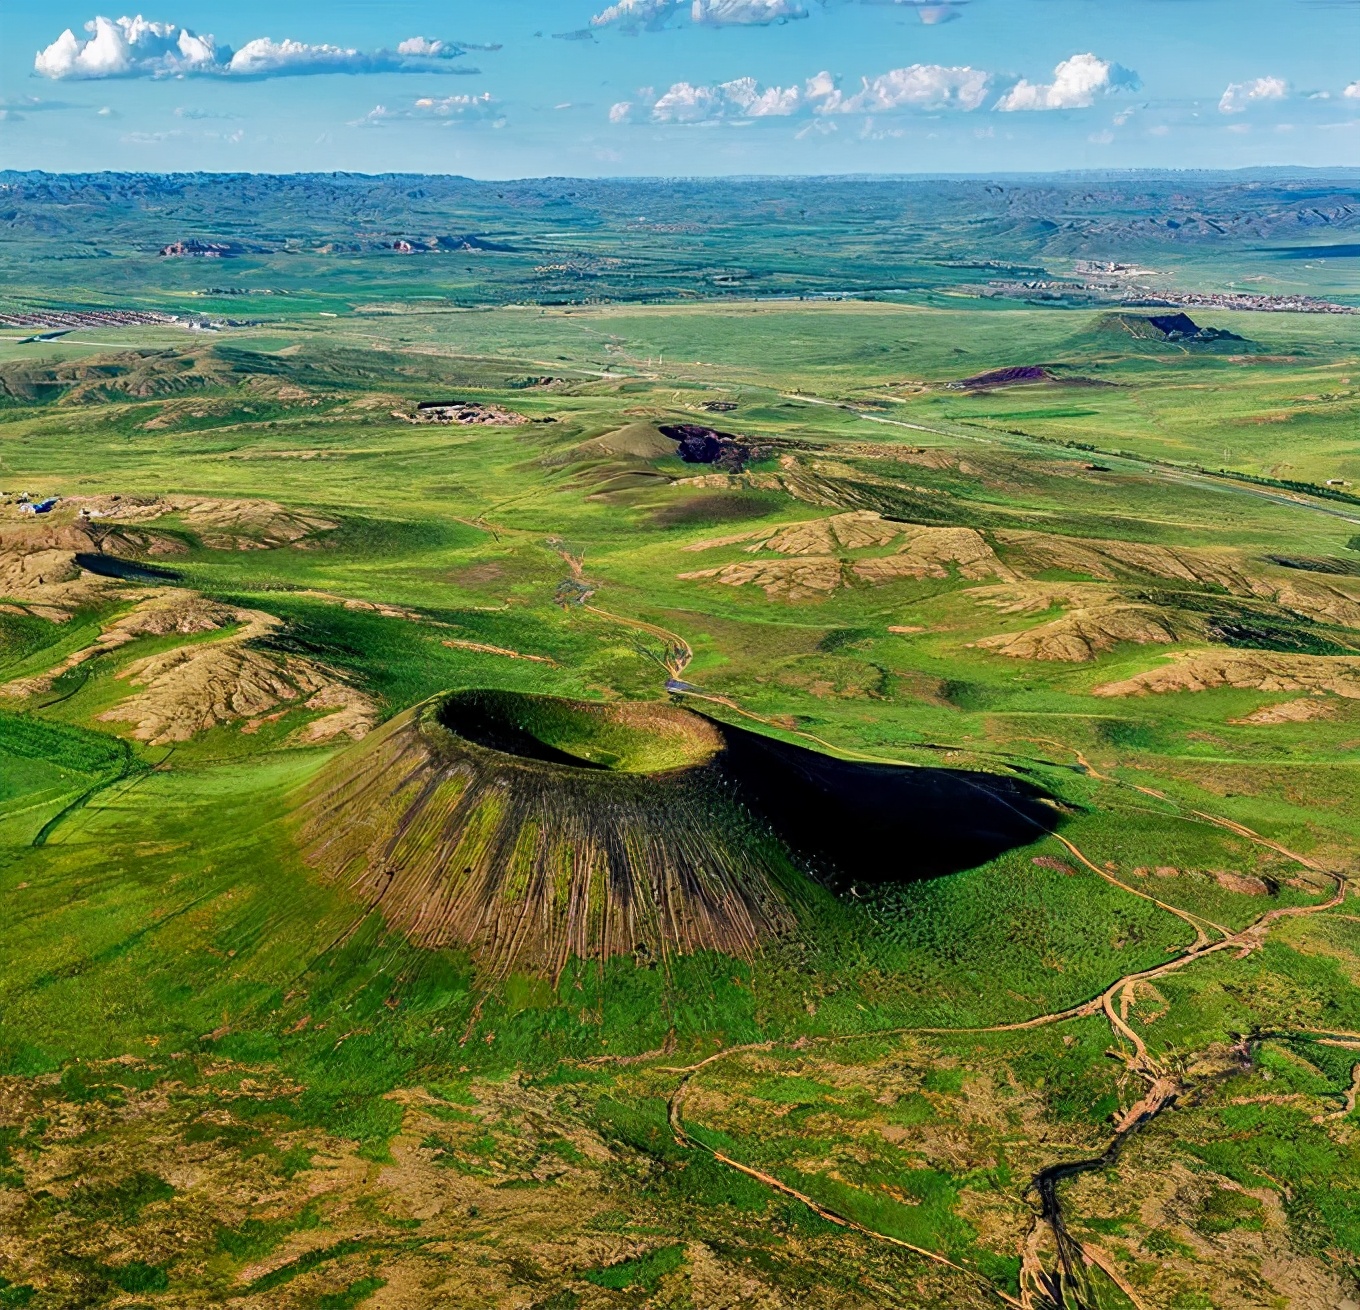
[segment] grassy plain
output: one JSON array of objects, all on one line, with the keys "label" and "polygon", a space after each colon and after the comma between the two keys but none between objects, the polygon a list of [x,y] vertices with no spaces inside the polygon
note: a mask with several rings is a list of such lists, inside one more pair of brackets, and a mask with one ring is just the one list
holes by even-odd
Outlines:
[{"label": "grassy plain", "polygon": [[[1091,999],[1277,911],[1271,930],[1114,993],[1109,1003],[1180,1092],[1107,1166],[1062,1185],[1067,1226],[1111,1271],[1089,1270],[1079,1305],[1196,1307],[1342,1305],[1360,1267],[1360,1176],[1352,1072],[1360,1018],[1360,936],[1344,902],[1310,915],[1357,866],[1360,613],[1360,499],[1285,486],[1359,481],[1360,319],[1214,313],[1204,319],[1248,339],[1240,355],[1135,347],[1096,329],[1100,314],[925,295],[912,300],[455,308],[348,284],[346,305],[297,299],[274,298],[266,323],[202,337],[147,327],[0,349],[0,376],[53,381],[50,393],[0,405],[0,485],[46,495],[259,499],[336,524],[293,545],[212,544],[184,508],[142,524],[164,545],[125,588],[93,593],[55,623],[18,590],[0,617],[0,677],[10,689],[84,650],[155,587],[278,618],[260,652],[321,662],[390,716],[441,691],[490,688],[600,701],[661,699],[678,642],[690,708],[847,756],[1013,773],[1045,788],[1063,814],[1059,833],[947,878],[870,883],[819,908],[750,961],[707,953],[640,968],[630,956],[489,981],[465,952],[420,950],[340,887],[319,882],[296,849],[296,799],[347,743],[307,744],[308,709],[284,700],[275,716],[230,713],[183,740],[153,744],[107,714],[129,698],[136,662],[225,640],[235,629],[141,635],[0,704],[0,1305],[475,1306],[981,1306],[1034,1295],[1021,1264],[1038,1213],[1030,1179],[1047,1165],[1101,1155],[1117,1118],[1146,1093],[1134,1044]],[[761,446],[740,474],[609,449],[609,433],[665,422],[707,423]],[[870,514],[893,531],[972,532],[983,560],[890,542],[779,549],[779,532]],[[1269,661],[1218,685],[1105,693],[1205,653]],[[521,426],[422,426],[392,415],[449,395],[522,414]],[[1087,656],[1022,658],[989,642],[1072,620]],[[1057,381],[971,392],[944,384],[1017,364],[1048,366]],[[134,363],[146,386],[89,388],[82,367]],[[814,587],[790,584],[785,563],[835,557]],[[1053,543],[1119,543],[1146,553],[1064,555]],[[1128,639],[1110,614],[1130,610],[1163,629]],[[1086,1005],[1064,1022],[997,1030]],[[833,1223],[787,1189],[871,1231]]]}]

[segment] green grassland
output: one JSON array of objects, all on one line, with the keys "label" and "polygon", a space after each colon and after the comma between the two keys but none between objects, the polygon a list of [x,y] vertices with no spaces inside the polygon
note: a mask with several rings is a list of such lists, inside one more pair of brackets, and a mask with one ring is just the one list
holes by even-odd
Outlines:
[{"label": "green grassland", "polygon": [[[450,276],[415,291],[407,263],[367,255],[317,293],[320,261],[298,256],[289,295],[249,299],[262,324],[203,337],[145,327],[0,348],[0,487],[46,495],[264,499],[335,523],[291,546],[222,549],[182,510],[140,526],[166,544],[120,592],[98,592],[56,624],[19,601],[0,612],[0,683],[37,676],[86,648],[153,586],[276,617],[258,651],[319,662],[370,698],[382,720],[442,692],[488,688],[591,702],[660,701],[682,646],[688,708],[845,757],[975,769],[1028,779],[1059,806],[1059,833],[948,876],[810,898],[797,930],[754,955],[575,961],[561,977],[488,977],[464,951],[422,949],[303,863],[296,837],[297,799],[348,743],[308,744],[298,736],[317,715],[295,705],[243,732],[241,713],[177,742],[152,744],[107,715],[131,694],[141,661],[230,639],[237,628],[138,636],[0,707],[0,1305],[436,1306],[991,1305],[1019,1295],[1038,1170],[1105,1151],[1114,1117],[1144,1094],[1125,1042],[1097,1008],[1047,1026],[986,1032],[1086,1004],[1119,979],[1178,958],[1205,923],[1224,936],[1280,912],[1253,948],[1218,951],[1113,1000],[1183,1089],[1108,1165],[1062,1186],[1068,1227],[1115,1271],[1090,1273],[1081,1305],[1175,1307],[1340,1305],[1360,1269],[1360,1168],[1351,1085],[1360,1015],[1360,937],[1346,903],[1305,916],[1357,869],[1360,693],[1270,683],[1121,696],[1091,694],[1204,651],[1286,659],[1360,656],[1360,629],[1343,608],[1305,615],[1282,587],[1360,573],[1360,514],[1360,476],[1360,317],[1197,313],[1251,343],[1234,354],[1124,342],[1096,329],[1100,314],[922,293],[886,300],[467,306]],[[761,546],[782,529],[870,510],[891,524],[979,533],[1004,571],[972,577],[959,561],[878,582],[859,567],[899,555],[896,543],[839,550],[835,585],[798,593],[716,572],[785,558]],[[1013,658],[979,642],[1060,620],[1102,587],[1170,624],[1172,641],[1112,640],[1086,660]],[[1026,556],[1017,533],[1228,558],[1258,589],[1131,568],[1106,577]],[[706,423],[759,446],[745,473],[728,475],[607,437],[633,424]],[[672,767],[671,755],[598,717],[543,701],[542,739],[622,768]],[[413,425],[391,412],[451,395],[522,414],[519,426]],[[105,295],[114,274],[161,306],[167,264],[131,258],[63,302]],[[1042,364],[1059,380],[979,393],[944,386],[988,369]],[[1325,706],[1320,716],[1272,721],[1260,712],[1305,698]],[[476,254],[464,300],[493,299]],[[1001,603],[1006,586],[1044,593],[1030,608]],[[833,1223],[794,1192],[872,1232]]]}]

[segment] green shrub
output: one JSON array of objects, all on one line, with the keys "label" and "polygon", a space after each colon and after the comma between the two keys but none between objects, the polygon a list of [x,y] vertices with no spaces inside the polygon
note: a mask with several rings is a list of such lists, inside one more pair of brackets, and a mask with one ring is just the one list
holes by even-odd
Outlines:
[{"label": "green shrub", "polygon": [[582,1276],[585,1280],[601,1287],[622,1291],[633,1288],[654,1289],[663,1277],[681,1267],[685,1260],[685,1248],[682,1244],[659,1249],[639,1258],[584,1272]]}]

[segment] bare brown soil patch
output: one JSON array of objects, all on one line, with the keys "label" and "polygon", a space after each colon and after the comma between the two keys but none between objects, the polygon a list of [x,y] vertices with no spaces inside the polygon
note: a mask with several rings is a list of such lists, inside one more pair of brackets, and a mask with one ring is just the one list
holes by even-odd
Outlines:
[{"label": "bare brown soil patch", "polygon": [[[339,524],[313,511],[293,508],[268,499],[199,497],[186,495],[156,496],[104,495],[91,497],[73,497],[62,501],[62,508],[70,507],[86,511],[93,521],[123,524],[141,524],[174,515],[209,548],[234,550],[265,549],[300,545],[315,535],[335,529]],[[138,554],[139,539],[132,535],[133,549],[117,553]]]},{"label": "bare brown soil patch", "polygon": [[186,527],[197,535],[204,545],[214,549],[245,550],[297,546],[316,534],[332,530],[338,526],[336,522],[314,513],[290,508],[269,500],[229,499],[204,499],[177,497],[168,500],[169,511],[177,514]]},{"label": "bare brown soil patch", "polygon": [[296,709],[298,701],[312,709],[332,712],[302,729],[300,740],[320,742],[342,734],[359,739],[376,723],[376,706],[371,699],[316,662],[294,656],[277,656],[248,644],[281,626],[281,620],[259,611],[235,610],[230,616],[243,626],[229,638],[179,647],[135,661],[117,675],[139,690],[100,717],[104,721],[132,723],[134,737],[158,746],[184,741],[217,725],[242,719],[258,721],[281,705]]},{"label": "bare brown soil patch", "polygon": [[296,740],[305,744],[316,744],[333,740],[342,736],[359,741],[372,730],[376,721],[376,706],[370,697],[343,682],[333,680],[327,682],[304,703],[304,708],[311,710],[325,710],[330,712],[306,725],[296,733]]},{"label": "bare brown soil patch", "polygon": [[237,611],[206,599],[194,592],[166,590],[155,592],[140,600],[132,611],[105,626],[93,644],[73,653],[40,675],[14,681],[0,688],[0,696],[25,697],[48,691],[59,677],[90,660],[112,652],[144,636],[191,635],[223,628],[237,621]]},{"label": "bare brown soil patch", "polygon": [[926,447],[910,447],[887,444],[858,444],[838,448],[848,456],[863,459],[879,459],[918,466],[934,471],[956,471],[966,476],[982,476],[983,469],[954,452],[942,448]]},{"label": "bare brown soil patch", "polygon": [[908,527],[903,531],[904,540],[894,555],[860,560],[853,565],[853,574],[871,583],[889,582],[903,577],[943,579],[949,577],[951,566],[963,577],[973,581],[994,577],[1012,581],[1017,576],[999,558],[981,534],[970,528],[942,527]]},{"label": "bare brown soil patch", "polygon": [[1078,539],[1028,531],[998,530],[996,540],[1014,553],[1008,558],[1019,569],[1037,572],[1053,569],[1113,582],[1147,575],[1190,585],[1216,587],[1236,596],[1270,600],[1288,610],[1311,619],[1360,629],[1360,579],[1337,577],[1318,578],[1290,576],[1283,569],[1263,569],[1236,550],[1165,546],[1109,540]]},{"label": "bare brown soil patch", "polygon": [[771,597],[796,601],[829,594],[844,584],[840,559],[830,556],[744,562],[712,569],[678,574],[680,580],[713,580],[729,586],[758,585]]},{"label": "bare brown soil patch", "polygon": [[746,542],[754,543],[744,547],[749,552],[766,550],[785,555],[809,555],[832,552],[837,549],[854,550],[886,545],[902,535],[908,526],[888,521],[873,511],[854,511],[822,519],[805,521],[774,528],[764,527],[693,543],[682,548],[685,552],[699,552]]},{"label": "bare brown soil patch", "polygon": [[1299,655],[1247,650],[1217,650],[1189,653],[1164,666],[1121,681],[1104,684],[1093,689],[1094,696],[1114,697],[1204,690],[1225,687],[1272,692],[1310,691],[1329,692],[1348,699],[1360,699],[1360,657]]},{"label": "bare brown soil patch", "polygon": [[17,520],[0,524],[0,597],[16,602],[33,614],[55,622],[64,622],[78,609],[106,602],[123,593],[117,582],[83,571],[76,555],[101,553],[100,539],[86,526],[49,520],[25,523]]},{"label": "bare brown soil patch", "polygon": [[1254,896],[1269,895],[1270,887],[1262,878],[1226,871],[1215,871],[1213,876],[1217,883],[1225,889],[1236,893]]},{"label": "bare brown soil patch", "polygon": [[1174,644],[1179,636],[1164,613],[1151,605],[1113,602],[1074,610],[1054,621],[1017,634],[1001,634],[980,640],[973,645],[1012,658],[1043,661],[1087,662],[1123,643],[1146,644]]},{"label": "bare brown soil patch", "polygon": [[[855,511],[787,526],[774,531],[760,529],[707,540],[682,548],[694,552],[742,544],[747,553],[770,551],[794,558],[781,561],[763,560],[680,574],[681,580],[712,579],[730,586],[759,585],[770,595],[793,600],[829,593],[855,579],[875,586],[906,578],[948,578],[952,568],[965,578],[976,580],[995,577],[1013,581],[1016,575],[1004,564],[981,534],[968,528],[918,526],[886,520],[874,511]],[[843,561],[835,552],[879,548],[900,541],[894,554]]]},{"label": "bare brown soil patch", "polygon": [[1360,629],[1360,579],[1333,578],[1323,581],[1309,578],[1280,580],[1270,578],[1260,580],[1256,585],[1257,595],[1265,593],[1281,606],[1308,618],[1352,628]]},{"label": "bare brown soil patch", "polygon": [[492,425],[497,426],[519,426],[529,422],[525,416],[493,404],[451,401],[447,402],[422,402],[415,411],[392,410],[392,417],[411,423],[466,426]]},{"label": "bare brown soil patch", "polygon": [[1236,552],[1201,548],[1177,548],[1133,542],[1081,539],[1031,531],[1001,529],[995,534],[998,541],[1015,551],[1017,564],[1031,571],[1060,570],[1109,581],[1142,575],[1195,584],[1212,584],[1238,595],[1254,595],[1251,577],[1246,573]]},{"label": "bare brown soil patch", "polygon": [[1229,721],[1241,725],[1268,725],[1304,722],[1333,717],[1336,712],[1336,705],[1327,699],[1317,696],[1293,700],[1262,708],[1243,718]]}]

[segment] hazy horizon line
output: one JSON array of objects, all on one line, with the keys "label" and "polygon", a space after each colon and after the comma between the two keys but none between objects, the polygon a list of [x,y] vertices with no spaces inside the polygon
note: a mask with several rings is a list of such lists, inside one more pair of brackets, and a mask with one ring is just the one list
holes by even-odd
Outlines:
[{"label": "hazy horizon line", "polygon": [[1316,165],[1278,164],[1220,168],[1163,166],[1134,168],[1088,168],[974,171],[803,173],[661,174],[529,174],[513,176],[482,176],[440,171],[402,171],[368,172],[361,170],[137,170],[0,169],[0,178],[262,178],[360,178],[377,180],[399,178],[437,178],[483,184],[501,184],[530,182],[653,183],[701,182],[710,183],[744,183],[766,181],[836,182],[988,180],[1022,178],[1111,177],[1257,176],[1350,174],[1360,179],[1360,165]]}]

